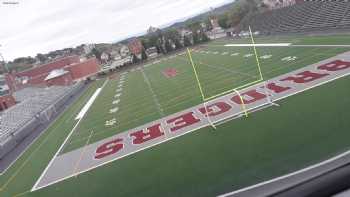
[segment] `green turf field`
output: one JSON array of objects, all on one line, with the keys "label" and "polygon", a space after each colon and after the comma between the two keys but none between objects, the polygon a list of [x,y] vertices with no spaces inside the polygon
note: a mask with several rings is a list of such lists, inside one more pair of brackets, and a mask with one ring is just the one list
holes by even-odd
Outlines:
[{"label": "green turf field", "polygon": [[[234,120],[219,126],[215,132],[210,128],[205,128],[146,150],[38,191],[31,193],[29,191],[77,121],[73,119],[98,87],[107,82],[101,93],[64,147],[62,153],[84,146],[87,142],[92,143],[151,121],[201,103],[201,97],[192,67],[186,54],[181,54],[173,58],[163,58],[161,62],[128,72],[125,76],[125,80],[120,97],[115,97],[120,81],[117,73],[116,77],[109,79],[102,79],[92,83],[81,98],[76,102],[54,123],[0,179],[0,196],[77,196],[151,196],[213,196],[227,192],[284,174],[318,162],[350,148],[348,128],[350,124],[347,120],[350,114],[349,86],[350,78],[347,77],[283,100],[280,107],[269,108],[253,114],[248,118]],[[252,48],[222,47],[228,43],[248,43],[247,38],[236,41],[213,41],[206,45],[196,47],[192,53],[205,96],[210,97],[257,80],[259,76],[255,56],[243,57],[254,52]],[[264,79],[269,79],[350,50],[343,47],[308,47],[302,48],[262,47],[257,49],[259,57],[266,55],[273,55],[267,59],[260,59],[261,67]],[[257,39],[256,43],[287,42],[302,44],[348,44],[344,36],[325,37],[297,37],[265,38]],[[176,68],[177,74],[173,77],[166,77],[163,71],[169,68]],[[297,56],[296,60],[287,62],[280,60],[288,56]],[[106,122],[115,118],[115,125],[106,126]],[[117,106],[118,110],[114,113],[109,112]],[[112,104],[116,99],[121,100],[116,104]]]}]

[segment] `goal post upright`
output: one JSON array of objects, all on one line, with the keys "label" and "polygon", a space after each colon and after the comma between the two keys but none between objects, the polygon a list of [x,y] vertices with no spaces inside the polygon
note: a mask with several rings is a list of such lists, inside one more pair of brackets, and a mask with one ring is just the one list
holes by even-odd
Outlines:
[{"label": "goal post upright", "polygon": [[262,72],[261,65],[259,59],[258,52],[257,54],[256,46],[252,31],[250,25],[249,27],[249,31],[254,52],[259,73],[260,77],[260,80],[263,81],[264,85],[264,90],[268,100],[268,103],[275,106],[279,106],[278,104],[274,103],[272,99],[271,100],[271,95],[268,93],[267,88],[267,84],[265,80],[264,82],[264,78]]},{"label": "goal post upright", "polygon": [[244,113],[244,114],[248,119],[248,111],[244,102],[244,99],[243,98],[237,89],[234,89],[235,93],[239,96],[241,103],[242,109]]},{"label": "goal post upright", "polygon": [[187,53],[194,72],[197,84],[199,88],[200,93],[202,98],[203,104],[205,110],[205,114],[208,120],[208,121],[212,127],[216,130],[216,126],[214,124],[211,120],[208,114],[206,102],[207,102],[204,95],[203,91],[198,75],[195,65],[193,61],[191,53],[188,47],[187,49]]}]

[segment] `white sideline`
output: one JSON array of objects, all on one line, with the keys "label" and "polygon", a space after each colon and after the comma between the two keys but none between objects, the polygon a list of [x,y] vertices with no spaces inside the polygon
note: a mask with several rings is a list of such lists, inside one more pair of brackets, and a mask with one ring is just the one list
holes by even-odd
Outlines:
[{"label": "white sideline", "polygon": [[[350,154],[350,150],[347,151],[334,157],[324,161],[317,164],[312,165],[295,172],[291,173],[266,181],[250,186],[228,193],[217,196],[220,197],[225,197],[249,190],[277,181],[300,173],[316,168],[334,161],[340,158]],[[308,90],[325,84],[347,76],[350,75],[350,73],[346,73],[346,74],[338,76],[338,77],[328,80],[322,82],[316,85],[312,86],[309,87],[303,90],[296,92],[293,94],[286,96],[280,98],[273,101],[278,101],[283,99],[287,97],[289,97]]]},{"label": "white sideline", "polygon": [[232,192],[220,195],[217,197],[227,197],[231,195],[233,195],[246,191],[262,186],[280,180],[302,173],[307,171],[321,166],[332,162],[350,154],[350,150],[349,150],[345,152],[329,159],[324,161],[317,164],[312,165],[308,167],[302,169],[298,171],[296,171],[292,173],[287,174],[283,176],[278,177],[270,180],[259,183],[251,186],[240,189]]},{"label": "white sideline", "polygon": [[252,46],[259,47],[350,47],[350,45],[304,45],[302,44],[298,45],[298,44],[295,45],[291,43],[263,43],[261,44],[227,44],[223,46],[228,47],[254,47]]},{"label": "white sideline", "polygon": [[91,106],[92,104],[95,100],[101,91],[101,88],[98,88],[95,92],[90,98],[88,101],[81,110],[76,117],[75,120],[78,120],[82,118],[86,113]]},{"label": "white sideline", "polygon": [[[52,164],[55,159],[60,152],[61,151],[68,140],[73,133],[75,129],[76,129],[80,122],[82,120],[86,113],[83,114],[83,115],[77,122],[72,129],[69,134],[66,138],[50,161],[49,163],[44,170],[37,181],[36,181],[34,185],[31,189],[31,192],[36,190],[35,189],[36,187],[42,178],[46,173],[46,172]],[[94,94],[91,98],[95,95],[96,92],[100,92],[105,86],[108,82],[109,80],[107,79],[102,86],[102,87],[97,89]],[[89,108],[85,111],[87,112]],[[87,102],[88,103],[91,99]],[[83,109],[85,107],[84,105]],[[96,96],[97,98],[97,95]]]},{"label": "white sideline", "polygon": [[260,44],[227,44],[223,46],[231,47],[229,46],[242,47],[250,47],[254,46],[258,47],[271,46],[271,47],[276,46],[289,46],[293,44],[290,43],[264,43]]},{"label": "white sideline", "polygon": [[[40,187],[36,187],[36,185],[34,185],[31,191],[35,191],[46,187],[52,185],[56,183],[75,176],[77,175],[94,169],[112,162],[123,158],[133,154],[144,150],[158,145],[164,143],[168,141],[182,136],[197,130],[205,127],[210,126],[210,124],[206,125],[206,124],[203,125],[198,127],[190,130],[181,134],[181,135],[176,136],[167,138],[163,141],[158,142],[156,143],[131,152],[127,154],[122,156],[102,163],[92,167],[70,175],[66,177],[62,178]],[[312,86],[309,86],[306,88],[293,93],[294,94],[287,95],[274,100],[275,101],[283,100],[283,99],[303,92],[308,90],[325,84],[336,80],[343,77],[350,75],[350,73],[345,73],[347,74],[340,75],[334,78],[324,81]],[[276,181],[278,179],[282,179],[281,177],[280,178],[276,178],[269,181],[267,181],[248,187],[235,191],[231,192],[230,195],[247,190],[272,182]],[[216,122],[220,122],[222,121],[238,115],[242,113],[240,112],[231,115],[227,117],[214,121]],[[266,105],[266,103],[247,109],[248,111],[256,109]],[[350,153],[350,149],[349,151],[344,153],[337,156],[335,157],[339,158],[344,156],[345,155]],[[319,166],[324,165],[325,161],[315,165],[313,166]],[[242,91],[243,91],[252,87],[252,85],[241,90]],[[220,196],[218,197],[225,197],[229,194],[224,194]],[[288,175],[282,176],[282,177],[291,176],[290,174]],[[300,173],[301,170],[298,171],[293,173]],[[332,159],[329,159],[328,162],[331,162]],[[305,168],[304,171],[308,170],[308,168]],[[38,183],[40,179],[36,182]]]}]

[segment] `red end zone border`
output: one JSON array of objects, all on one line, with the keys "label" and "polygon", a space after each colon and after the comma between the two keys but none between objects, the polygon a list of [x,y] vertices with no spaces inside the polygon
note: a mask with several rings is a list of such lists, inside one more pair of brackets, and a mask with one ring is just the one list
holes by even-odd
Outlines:
[{"label": "red end zone border", "polygon": [[[199,129],[210,125],[206,115],[210,116],[211,121],[216,123],[242,114],[240,97],[233,93],[208,101],[206,109],[201,104],[152,122],[131,130],[126,131],[100,141],[61,155],[54,157],[50,164],[37,181],[31,191],[37,190],[77,175],[143,150],[157,145]],[[267,93],[274,102],[340,78],[350,74],[350,51],[297,70],[287,74],[282,75],[268,81],[266,87],[260,83],[240,91],[247,109],[251,111],[267,104]],[[79,161],[79,166],[74,165]],[[83,157],[79,156],[84,152]]]}]

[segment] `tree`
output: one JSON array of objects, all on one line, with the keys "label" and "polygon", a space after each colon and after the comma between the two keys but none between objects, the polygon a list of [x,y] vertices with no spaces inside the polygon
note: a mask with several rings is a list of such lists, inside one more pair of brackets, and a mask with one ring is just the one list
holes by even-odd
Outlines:
[{"label": "tree", "polygon": [[210,39],[206,34],[202,32],[201,37],[202,35],[202,42],[206,42],[210,41]]},{"label": "tree", "polygon": [[187,47],[192,45],[192,44],[188,36],[185,36],[184,39],[184,46]]},{"label": "tree", "polygon": [[142,50],[142,54],[141,58],[142,60],[146,60],[148,58],[146,53],[145,50]]},{"label": "tree", "polygon": [[206,25],[207,29],[205,29],[209,31],[213,29],[210,19],[212,17],[210,16],[206,18],[204,22]]},{"label": "tree", "polygon": [[229,20],[228,13],[225,13],[221,15],[218,17],[218,22],[220,26],[221,27],[225,29],[229,28],[230,26],[228,23]]},{"label": "tree", "polygon": [[43,62],[47,61],[48,58],[44,55],[40,53],[39,52],[36,56],[36,58],[41,62]]},{"label": "tree", "polygon": [[249,15],[253,15],[255,13],[259,11],[258,8],[258,3],[254,0],[240,0],[235,3],[234,4],[231,10],[228,14],[227,16],[228,16],[227,24],[232,27],[235,27],[241,23],[242,19]]},{"label": "tree", "polygon": [[188,29],[189,29],[193,32],[198,32],[196,31],[201,30],[201,28],[200,21],[196,21],[194,22],[190,22],[186,25]]},{"label": "tree", "polygon": [[135,54],[132,54],[132,63],[135,64],[140,62],[140,58],[139,60]]},{"label": "tree", "polygon": [[101,56],[102,54],[98,49],[94,48],[91,50],[91,52],[97,59],[101,61]]}]

